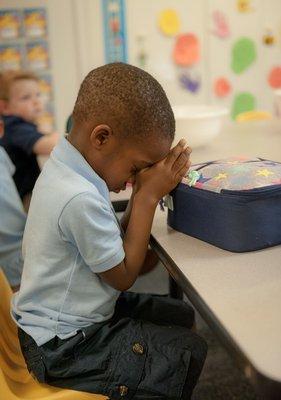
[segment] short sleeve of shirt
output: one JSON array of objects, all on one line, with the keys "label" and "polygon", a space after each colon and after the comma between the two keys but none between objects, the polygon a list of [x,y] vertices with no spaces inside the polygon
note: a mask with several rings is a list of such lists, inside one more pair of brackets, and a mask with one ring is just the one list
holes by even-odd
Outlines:
[{"label": "short sleeve of shirt", "polygon": [[117,220],[106,201],[92,193],[86,192],[77,195],[73,198],[70,201],[64,208],[59,219],[59,227],[63,240],[72,243],[78,250],[85,263],[90,267],[93,272],[98,273],[103,272],[112,268],[119,264],[125,257],[121,235]]},{"label": "short sleeve of shirt", "polygon": [[21,121],[15,121],[10,127],[9,132],[7,132],[8,140],[11,145],[18,147],[28,154],[32,154],[34,144],[41,138],[45,136],[39,132],[34,124],[27,122],[23,120]]}]

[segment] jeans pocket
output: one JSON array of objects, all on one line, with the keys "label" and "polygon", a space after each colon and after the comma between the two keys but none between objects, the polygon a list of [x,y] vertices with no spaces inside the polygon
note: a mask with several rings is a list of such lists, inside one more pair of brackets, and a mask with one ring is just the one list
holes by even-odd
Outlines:
[{"label": "jeans pocket", "polygon": [[161,398],[169,400],[177,400],[182,398],[185,383],[190,365],[191,352],[188,350],[180,347],[155,345],[154,347],[150,347],[144,370],[143,378],[138,387],[138,392],[134,398],[137,400],[145,397],[153,399]]}]

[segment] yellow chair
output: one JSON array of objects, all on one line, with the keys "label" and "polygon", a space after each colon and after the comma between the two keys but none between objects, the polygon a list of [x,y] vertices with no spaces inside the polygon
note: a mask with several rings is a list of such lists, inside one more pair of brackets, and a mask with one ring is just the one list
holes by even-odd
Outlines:
[{"label": "yellow chair", "polygon": [[17,335],[17,328],[10,316],[10,303],[12,292],[4,274],[0,268],[0,325],[1,329],[0,334],[0,385],[1,399],[6,400],[33,400],[45,400],[106,400],[107,397],[99,395],[52,387],[44,384],[41,384],[34,380],[28,371],[21,351],[19,341]]},{"label": "yellow chair", "polygon": [[235,119],[238,122],[257,121],[263,120],[267,120],[272,119],[272,115],[270,112],[264,111],[246,111],[248,112],[243,112],[238,114]]}]

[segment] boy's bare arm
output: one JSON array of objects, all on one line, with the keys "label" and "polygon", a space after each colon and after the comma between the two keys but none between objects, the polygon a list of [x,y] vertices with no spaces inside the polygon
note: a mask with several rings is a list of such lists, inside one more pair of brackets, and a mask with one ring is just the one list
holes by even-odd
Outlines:
[{"label": "boy's bare arm", "polygon": [[190,164],[189,159],[189,154],[183,149],[182,145],[177,145],[169,154],[166,159],[161,161],[139,175],[138,189],[132,199],[132,207],[131,212],[123,242],[125,253],[125,258],[122,263],[111,269],[99,274],[108,284],[121,291],[127,290],[132,286],[140,272],[144,262],[148,247],[151,229],[155,210],[160,199],[177,185],[188,170]]},{"label": "boy's bare arm", "polygon": [[144,261],[148,246],[150,233],[154,214],[158,202],[140,193],[134,196],[130,220],[124,238],[123,243],[125,254],[125,259],[118,265],[110,270],[100,274],[103,279],[109,284],[115,288],[122,291],[126,290],[132,286],[136,279],[140,271]]},{"label": "boy's bare arm", "polygon": [[155,268],[159,261],[159,258],[154,250],[149,247],[148,247],[144,262],[141,268],[139,275],[143,275],[148,273],[152,271]]},{"label": "boy's bare arm", "polygon": [[[139,274],[142,275],[147,273],[153,270],[157,264],[159,260],[158,256],[156,254],[153,250],[148,247],[143,265],[142,264],[141,270]],[[134,194],[135,194],[135,188],[133,185],[133,190],[127,206],[125,212],[124,212],[120,221],[124,232],[126,231],[131,213],[132,206]]]},{"label": "boy's bare arm", "polygon": [[135,192],[133,187],[133,190],[130,198],[129,201],[120,221],[121,224],[124,231],[125,232],[127,228],[130,216],[131,213],[133,200]]},{"label": "boy's bare arm", "polygon": [[57,143],[59,139],[59,134],[56,132],[54,132],[50,134],[45,134],[44,136],[37,140],[33,147],[33,152],[38,155],[49,155],[53,148]]}]

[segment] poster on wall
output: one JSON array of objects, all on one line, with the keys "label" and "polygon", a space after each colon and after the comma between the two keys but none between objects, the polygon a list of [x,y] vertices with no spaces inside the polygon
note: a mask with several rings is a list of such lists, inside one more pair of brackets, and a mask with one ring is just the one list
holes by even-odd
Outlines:
[{"label": "poster on wall", "polygon": [[35,71],[34,72],[48,69],[49,65],[49,56],[48,45],[46,41],[38,41],[34,42],[31,42],[27,43],[26,48],[26,55],[27,65],[28,69]]},{"label": "poster on wall", "polygon": [[40,8],[12,8],[0,10],[0,38],[1,42],[0,49],[0,71],[25,69],[33,71],[40,78],[39,82],[45,107],[45,111],[42,115],[40,124],[43,128],[44,132],[52,131],[55,127],[54,108],[54,103],[52,85],[52,76],[49,49],[48,32],[48,21],[46,8],[42,7]]},{"label": "poster on wall", "polygon": [[39,38],[46,37],[47,33],[47,23],[46,10],[42,8],[37,8],[35,9],[25,9],[24,12],[24,22],[25,36],[28,37],[35,38]]},{"label": "poster on wall", "polygon": [[52,78],[50,74],[41,74],[39,78],[39,83],[41,95],[41,98],[44,104],[48,104],[49,103],[53,100],[52,83]]},{"label": "poster on wall", "polygon": [[17,10],[7,9],[9,10],[0,10],[0,39],[15,39],[19,37],[20,37],[21,33],[20,31],[21,27],[21,13]]},{"label": "poster on wall", "polygon": [[11,44],[1,45],[0,48],[0,70],[4,71],[7,70],[17,70],[22,68],[24,63],[23,60],[23,49],[21,45],[16,43],[15,44]]},{"label": "poster on wall", "polygon": [[101,0],[102,4],[103,16],[104,36],[104,40],[105,56],[106,63],[109,63],[118,61],[123,62],[127,62],[127,42],[126,31],[125,8],[125,0]]}]

